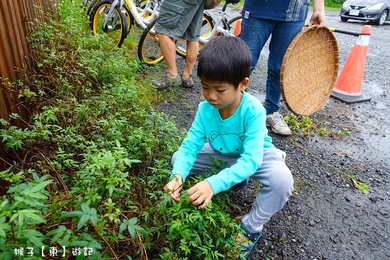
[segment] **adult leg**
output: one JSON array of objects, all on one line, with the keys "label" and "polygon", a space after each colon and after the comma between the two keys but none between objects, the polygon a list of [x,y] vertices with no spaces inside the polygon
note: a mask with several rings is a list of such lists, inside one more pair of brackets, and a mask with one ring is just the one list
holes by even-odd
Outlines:
[{"label": "adult leg", "polygon": [[271,34],[273,28],[276,22],[273,21],[254,18],[242,18],[242,29],[239,37],[247,44],[250,50],[251,54],[252,61],[250,71],[251,75],[256,66],[262,50],[266,42]]},{"label": "adult leg", "polygon": [[203,0],[192,1],[172,0],[164,1],[160,9],[160,13],[156,22],[155,29],[159,37],[161,51],[166,61],[167,67],[167,75],[160,80],[153,80],[152,84],[157,86],[160,89],[165,89],[171,86],[177,86],[182,85],[182,79],[178,74],[178,70],[176,64],[176,57],[175,44],[173,40],[182,37],[190,27],[193,20],[197,21],[198,19],[199,12],[203,12],[203,6],[199,5],[198,1],[202,2]]},{"label": "adult leg", "polygon": [[273,113],[279,111],[281,105],[280,101],[281,97],[280,74],[280,70],[285,53],[291,42],[294,38],[303,28],[304,22],[276,22],[275,26],[273,29],[269,47],[268,67],[268,71],[266,83],[266,93],[265,102],[264,106],[266,110],[268,115]]},{"label": "adult leg", "polygon": [[256,199],[249,214],[245,215],[242,219],[243,225],[252,233],[258,233],[262,231],[264,224],[268,222],[271,217],[282,208],[292,194],[293,188],[293,178],[290,171],[284,161],[285,154],[281,150],[274,148],[269,149],[264,149],[263,161],[260,167],[251,178],[260,182],[262,186],[258,192]]},{"label": "adult leg", "polygon": [[159,33],[157,33],[157,34],[159,41],[161,51],[164,56],[167,67],[167,71],[168,77],[173,78],[175,78],[178,74],[176,63],[176,55],[175,44],[173,40],[173,39],[166,35]]},{"label": "adult leg", "polygon": [[188,79],[192,74],[193,69],[198,55],[199,45],[198,41],[187,41],[186,56],[186,62],[185,67],[182,74],[182,78],[184,79]]},{"label": "adult leg", "polygon": [[[183,81],[184,87],[190,87],[193,82],[185,84],[184,82],[190,78],[192,74],[195,63],[198,55],[199,49],[199,41],[200,33],[202,26],[203,19],[203,15],[205,0],[199,0],[199,4],[200,6],[194,15],[186,31],[183,35],[183,38],[187,41],[186,54],[186,64],[181,76]],[[194,3],[197,1],[193,1]]]}]

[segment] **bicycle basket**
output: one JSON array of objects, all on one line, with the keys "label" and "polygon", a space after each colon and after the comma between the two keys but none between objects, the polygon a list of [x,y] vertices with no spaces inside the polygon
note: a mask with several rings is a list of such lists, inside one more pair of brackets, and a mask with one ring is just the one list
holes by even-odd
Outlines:
[{"label": "bicycle basket", "polygon": [[282,94],[284,100],[289,108],[297,114],[307,116],[313,113],[323,106],[330,96],[332,91],[338,74],[339,56],[337,42],[332,32],[326,27],[311,26],[302,30],[293,40],[290,44],[285,54],[282,64],[280,77]]}]

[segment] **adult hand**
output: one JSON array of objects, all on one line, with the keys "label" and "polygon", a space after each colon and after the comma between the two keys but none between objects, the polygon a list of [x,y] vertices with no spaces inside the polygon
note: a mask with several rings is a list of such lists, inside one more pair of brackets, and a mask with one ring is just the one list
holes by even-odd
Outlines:
[{"label": "adult hand", "polygon": [[190,197],[189,198],[190,203],[191,203],[196,206],[198,206],[198,209],[202,209],[205,208],[210,201],[214,193],[210,185],[206,180],[200,182],[192,187],[187,191]]},{"label": "adult hand", "polygon": [[318,27],[323,27],[325,24],[325,11],[324,0],[313,0],[313,13],[310,19],[309,24],[310,25],[318,25]]},{"label": "adult hand", "polygon": [[313,13],[310,19],[309,24],[310,25],[318,25],[318,27],[323,27],[325,24],[325,12],[323,11],[319,11],[317,12],[313,12]]},{"label": "adult hand", "polygon": [[173,178],[165,185],[164,190],[164,191],[168,193],[168,194],[174,201],[179,202],[180,200],[180,192],[182,188],[182,176],[178,174],[175,174]]}]

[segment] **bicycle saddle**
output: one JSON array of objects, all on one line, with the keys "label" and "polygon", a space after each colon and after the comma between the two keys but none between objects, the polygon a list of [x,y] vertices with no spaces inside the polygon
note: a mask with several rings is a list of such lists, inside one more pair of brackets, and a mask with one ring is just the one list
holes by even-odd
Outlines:
[{"label": "bicycle saddle", "polygon": [[232,4],[236,4],[240,2],[240,0],[226,0],[227,5],[228,4],[231,3]]}]

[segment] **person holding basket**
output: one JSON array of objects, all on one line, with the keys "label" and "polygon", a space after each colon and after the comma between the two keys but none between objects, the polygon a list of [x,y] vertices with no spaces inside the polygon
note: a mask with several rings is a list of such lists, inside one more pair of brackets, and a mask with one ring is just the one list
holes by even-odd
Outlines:
[{"label": "person holding basket", "polygon": [[[239,36],[249,47],[251,53],[252,61],[250,72],[251,74],[255,68],[263,48],[270,37],[267,75],[266,84],[266,93],[264,106],[267,112],[267,125],[271,127],[272,131],[281,136],[287,136],[291,135],[291,131],[285,122],[279,111],[281,107],[281,96],[280,73],[281,67],[286,50],[296,35],[302,30],[309,11],[310,0],[245,0],[242,12],[242,20],[241,31]],[[314,0],[313,7],[313,13],[310,19],[309,25],[319,25],[321,28],[325,22],[325,13],[324,0]]]}]

